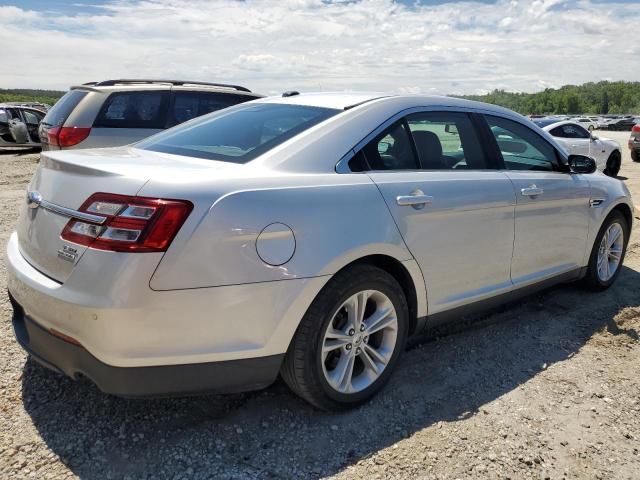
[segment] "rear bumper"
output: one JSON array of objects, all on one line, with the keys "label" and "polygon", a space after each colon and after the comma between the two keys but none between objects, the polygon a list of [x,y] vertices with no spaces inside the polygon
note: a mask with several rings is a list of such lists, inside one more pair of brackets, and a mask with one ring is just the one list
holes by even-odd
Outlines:
[{"label": "rear bumper", "polygon": [[82,376],[88,378],[103,392],[120,396],[132,397],[185,395],[209,392],[227,393],[259,389],[270,385],[276,378],[284,355],[275,355],[257,358],[205,363],[143,367],[117,367],[105,364],[92,355],[84,348],[55,335],[25,315],[24,309],[10,296],[13,307],[13,325],[16,338],[20,345],[39,363],[50,369],[76,379]]}]

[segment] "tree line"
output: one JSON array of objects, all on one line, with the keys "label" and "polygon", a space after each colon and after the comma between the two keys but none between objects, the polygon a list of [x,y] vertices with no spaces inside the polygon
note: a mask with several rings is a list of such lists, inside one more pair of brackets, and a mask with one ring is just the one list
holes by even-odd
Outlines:
[{"label": "tree line", "polygon": [[0,89],[0,103],[5,102],[38,102],[53,105],[65,92],[61,91],[30,89]]},{"label": "tree line", "polygon": [[468,95],[459,97],[499,105],[514,110],[522,114],[640,114],[640,82],[632,82],[618,81],[614,82],[602,81],[597,83],[592,82],[579,85],[567,85],[557,89],[549,88],[537,93],[516,93],[503,90],[495,90],[485,95]]},{"label": "tree line", "polygon": [[[549,88],[537,93],[523,93],[509,92],[497,89],[485,95],[467,95],[458,97],[499,105],[516,111],[523,114],[640,114],[640,82],[630,82],[620,81],[614,82],[602,81],[597,83],[592,82],[579,85],[567,85],[557,89]],[[24,89],[0,89],[0,102],[40,102],[52,105],[66,92],[61,91]]]}]

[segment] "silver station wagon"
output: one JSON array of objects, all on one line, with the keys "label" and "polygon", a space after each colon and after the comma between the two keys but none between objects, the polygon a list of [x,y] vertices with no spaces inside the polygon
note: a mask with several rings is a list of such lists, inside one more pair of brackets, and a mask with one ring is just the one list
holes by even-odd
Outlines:
[{"label": "silver station wagon", "polygon": [[344,409],[366,401],[387,382],[409,337],[437,324],[556,283],[581,280],[594,291],[611,287],[621,269],[633,219],[632,202],[624,183],[596,172],[593,158],[567,155],[553,138],[520,115],[499,107],[444,97],[349,94],[288,94],[247,102],[186,122],[126,148],[44,152],[37,172],[28,187],[17,228],[7,246],[9,282],[17,341],[39,362],[71,377],[87,377],[105,392],[128,397],[262,389],[281,375],[294,392],[321,409]]}]

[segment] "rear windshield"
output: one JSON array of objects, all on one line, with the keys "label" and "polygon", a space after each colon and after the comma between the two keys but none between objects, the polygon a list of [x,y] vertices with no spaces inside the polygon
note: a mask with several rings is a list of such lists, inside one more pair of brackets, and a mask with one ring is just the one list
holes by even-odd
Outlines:
[{"label": "rear windshield", "polygon": [[196,119],[163,132],[137,144],[137,148],[161,152],[236,163],[246,163],[289,139],[338,113],[340,110],[307,106],[266,103],[241,105]]},{"label": "rear windshield", "polygon": [[71,90],[61,97],[47,113],[42,123],[52,126],[61,126],[65,121],[74,109],[87,94],[87,90]]}]

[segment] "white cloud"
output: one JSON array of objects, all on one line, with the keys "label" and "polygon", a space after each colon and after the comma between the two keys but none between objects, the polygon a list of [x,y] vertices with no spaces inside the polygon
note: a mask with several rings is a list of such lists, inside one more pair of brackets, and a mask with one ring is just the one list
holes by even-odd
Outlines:
[{"label": "white cloud", "polygon": [[526,91],[609,78],[638,80],[640,57],[631,37],[622,32],[633,32],[640,23],[640,10],[636,4],[592,3],[588,0],[537,0],[530,2],[498,0],[496,4],[452,2],[436,6],[399,4],[389,0],[329,1],[313,0],[147,0],[141,1],[115,0],[104,9],[91,9],[91,13],[68,15],[29,11],[16,7],[0,7],[0,40],[1,50],[0,87],[66,88],[70,85],[99,79],[137,77],[193,79],[242,84],[262,93],[275,93],[287,90],[364,90],[410,92],[473,93],[499,88]]}]

